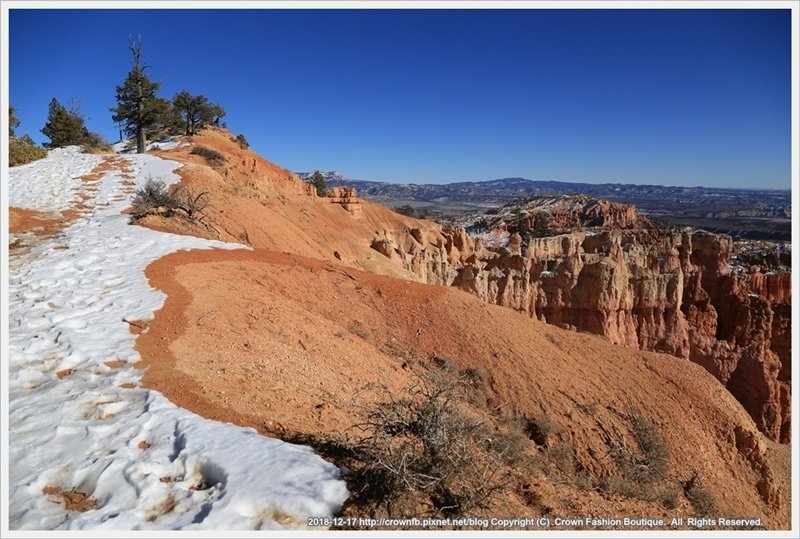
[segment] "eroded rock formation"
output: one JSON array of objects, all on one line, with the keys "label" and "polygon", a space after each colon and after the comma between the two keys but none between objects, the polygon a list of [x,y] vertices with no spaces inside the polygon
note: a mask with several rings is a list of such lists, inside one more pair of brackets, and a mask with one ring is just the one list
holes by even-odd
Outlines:
[{"label": "eroded rock formation", "polygon": [[491,303],[513,308],[545,322],[565,328],[599,334],[620,345],[667,353],[698,363],[707,369],[740,401],[762,431],[773,439],[788,443],[790,434],[790,309],[791,291],[789,274],[733,271],[729,262],[732,245],[730,237],[698,231],[630,230],[572,233],[532,240],[524,251],[519,234],[513,234],[506,246],[488,248],[483,241],[469,237],[462,228],[432,227],[428,229],[414,228],[403,231],[383,231],[372,240],[372,248],[413,272],[423,282],[458,287]]},{"label": "eroded rock formation", "polygon": [[327,190],[327,198],[332,203],[337,204],[350,213],[354,215],[360,215],[362,211],[361,203],[354,188],[348,187],[333,187]]}]

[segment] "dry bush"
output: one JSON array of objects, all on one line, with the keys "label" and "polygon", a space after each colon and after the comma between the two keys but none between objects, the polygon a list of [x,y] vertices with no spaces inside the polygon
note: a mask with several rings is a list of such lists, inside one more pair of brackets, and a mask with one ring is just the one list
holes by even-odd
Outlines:
[{"label": "dry bush", "polygon": [[637,444],[637,450],[633,450],[621,443],[616,449],[613,455],[623,474],[640,484],[649,484],[655,481],[665,479],[668,471],[669,455],[667,447],[654,422],[641,416],[637,412],[633,412],[630,416],[631,431]]},{"label": "dry bush", "polygon": [[161,209],[173,209],[175,206],[175,201],[167,191],[165,182],[148,177],[147,181],[141,188],[137,190],[132,202],[132,217],[135,221],[147,215],[156,213]]},{"label": "dry bush", "polygon": [[559,443],[551,445],[545,449],[544,453],[546,460],[550,465],[550,470],[554,475],[557,483],[561,483],[570,484],[580,489],[588,489],[591,485],[591,479],[589,475],[576,457],[574,449],[564,441],[560,441]]},{"label": "dry bush", "polygon": [[143,187],[137,190],[132,203],[132,220],[137,220],[147,215],[160,214],[169,217],[177,213],[184,215],[192,221],[202,222],[203,212],[209,205],[206,198],[209,193],[205,192],[197,194],[192,193],[187,187],[181,184],[177,185],[170,194],[164,182],[149,177]]},{"label": "dry bush", "polygon": [[675,507],[677,500],[677,489],[668,482],[669,454],[667,446],[654,421],[643,417],[637,411],[631,411],[628,418],[636,447],[630,447],[624,441],[615,445],[610,453],[619,468],[619,475],[601,480],[600,485],[602,489],[627,497],[660,502],[667,508]]},{"label": "dry bush", "polygon": [[527,442],[523,436],[516,436],[510,431],[492,433],[482,419],[466,412],[463,392],[466,381],[450,370],[432,372],[398,395],[381,388],[382,400],[363,409],[363,421],[353,427],[362,434],[352,443],[360,468],[350,477],[357,505],[383,507],[389,516],[415,516],[422,514],[456,516],[491,507],[496,499],[512,482],[509,464],[519,457],[519,444]]},{"label": "dry bush", "polygon": [[371,340],[371,333],[365,327],[355,324],[349,327],[350,332],[367,341]]},{"label": "dry bush", "polygon": [[683,487],[684,493],[699,516],[706,516],[711,515],[716,512],[716,503],[712,494],[705,488],[696,473]]},{"label": "dry bush", "polygon": [[197,145],[192,148],[190,153],[193,154],[198,155],[204,158],[208,161],[213,164],[219,164],[225,162],[225,158],[224,155],[217,151],[203,146]]}]

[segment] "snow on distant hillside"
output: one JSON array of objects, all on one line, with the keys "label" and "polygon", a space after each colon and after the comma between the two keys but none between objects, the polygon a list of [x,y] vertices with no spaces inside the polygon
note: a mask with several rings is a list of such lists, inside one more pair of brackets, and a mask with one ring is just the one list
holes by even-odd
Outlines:
[{"label": "snow on distant hillside", "polygon": [[[174,405],[159,393],[138,386],[140,373],[131,366],[140,357],[133,347],[135,338],[124,320],[149,319],[164,302],[164,295],[149,286],[143,272],[148,263],[172,251],[195,248],[238,249],[239,245],[162,233],[128,224],[128,217],[120,213],[130,202],[120,199],[122,172],[112,169],[98,181],[94,207],[55,237],[42,239],[28,250],[12,254],[9,261],[9,477],[9,525],[11,529],[265,529],[303,526],[308,516],[331,516],[349,495],[336,467],[319,458],[311,449],[260,436],[254,430],[207,420]],[[10,205],[42,210],[64,210],[76,192],[86,188],[79,177],[90,172],[103,157],[80,154],[76,148],[50,151],[48,158],[11,170],[9,189]],[[180,164],[146,155],[122,156],[139,186],[150,176],[173,182],[179,178],[172,171]],[[65,509],[65,497],[57,492],[86,494],[88,506],[84,512]],[[122,360],[121,369],[105,364],[111,360]]]},{"label": "snow on distant hillside", "polygon": [[[346,177],[337,171],[330,171],[326,172],[321,172],[325,178],[326,182],[338,182],[345,183],[349,181]],[[311,172],[295,172],[302,180],[305,180],[315,172]]]}]

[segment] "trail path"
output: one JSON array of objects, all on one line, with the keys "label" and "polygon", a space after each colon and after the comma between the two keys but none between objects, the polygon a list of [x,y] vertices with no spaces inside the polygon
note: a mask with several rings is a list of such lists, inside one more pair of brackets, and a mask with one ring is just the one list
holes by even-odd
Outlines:
[{"label": "trail path", "polygon": [[152,318],[165,296],[149,286],[143,270],[152,261],[173,251],[200,248],[238,249],[244,246],[158,232],[128,224],[128,217],[122,214],[136,188],[152,176],[170,183],[180,180],[172,171],[181,165],[149,155],[102,156],[81,154],[77,148],[54,150],[43,160],[10,169],[9,205],[46,212],[76,211],[77,217],[56,235],[25,239],[25,248],[12,250],[9,261],[9,345],[8,368],[9,400],[9,525],[11,529],[265,529],[304,526],[307,516],[331,516],[348,496],[338,470],[307,448],[260,436],[253,430],[207,420],[174,405],[158,393],[139,386],[141,372],[132,366],[139,358],[133,347],[135,337],[126,321]]}]

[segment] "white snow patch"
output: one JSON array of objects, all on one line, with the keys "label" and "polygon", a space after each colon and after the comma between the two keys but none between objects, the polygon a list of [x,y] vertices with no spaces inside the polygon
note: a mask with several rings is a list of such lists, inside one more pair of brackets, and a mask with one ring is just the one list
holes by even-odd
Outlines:
[{"label": "white snow patch", "polygon": [[[182,136],[173,136],[157,141],[149,142],[146,147],[147,151],[155,149],[156,150],[168,150],[190,146],[190,143],[186,142]],[[122,140],[112,145],[112,149],[117,153],[126,154],[135,154],[136,150],[136,140]]]},{"label": "white snow patch", "polygon": [[507,246],[510,240],[510,232],[493,231],[481,233],[475,234],[472,237],[476,239],[482,239],[489,248],[498,248]]},{"label": "white snow patch", "polygon": [[[120,383],[139,383],[139,372],[130,367],[139,357],[126,320],[147,319],[164,303],[164,294],[149,287],[143,271],[150,262],[172,251],[195,248],[237,249],[243,246],[157,232],[128,224],[127,216],[119,214],[130,202],[111,200],[121,193],[121,173],[113,169],[98,182],[97,202],[101,203],[62,232],[60,236],[41,240],[26,252],[13,255],[9,262],[9,526],[13,529],[174,529],[178,528],[261,529],[303,526],[308,516],[331,516],[349,495],[336,467],[319,458],[311,449],[258,435],[254,430],[211,421],[175,406],[159,393],[140,387],[125,390]],[[60,198],[59,189],[68,192],[74,176],[88,172],[101,158],[67,149],[52,151],[46,160],[12,169],[9,190],[16,204],[37,209],[63,209],[72,195]],[[175,183],[177,163],[145,155],[125,156],[139,186],[151,175]],[[86,512],[67,511],[60,497],[42,493],[44,487],[79,490],[98,503]],[[112,369],[104,364],[111,359],[128,362],[122,369]],[[57,379],[56,371],[74,369],[70,375]],[[146,450],[139,447],[140,441],[151,445]],[[54,250],[59,244],[69,249]]]},{"label": "white snow patch", "polygon": [[190,146],[189,142],[184,142],[178,137],[171,137],[165,141],[159,141],[151,143],[148,145],[147,149],[150,150],[154,149],[159,150],[168,150]]},{"label": "white snow patch", "polygon": [[82,153],[79,147],[71,146],[50,150],[45,158],[9,169],[9,206],[32,209],[45,212],[54,212],[68,208],[75,196],[74,190],[80,189],[84,184],[80,177],[87,174],[103,160],[102,156]]}]

